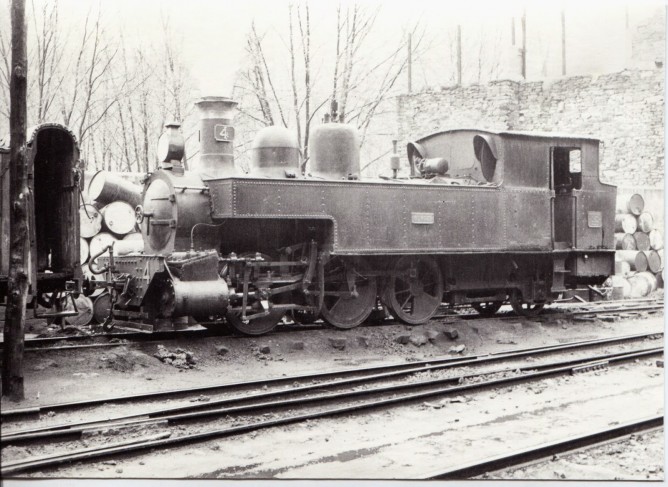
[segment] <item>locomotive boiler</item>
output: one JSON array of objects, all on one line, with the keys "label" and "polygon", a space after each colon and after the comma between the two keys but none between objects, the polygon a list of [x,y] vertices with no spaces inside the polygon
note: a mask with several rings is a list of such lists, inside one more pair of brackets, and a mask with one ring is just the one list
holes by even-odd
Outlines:
[{"label": "locomotive boiler", "polygon": [[297,322],[309,322],[318,317],[337,328],[352,328],[364,322],[379,304],[404,323],[419,324],[431,318],[442,303],[471,305],[482,314],[492,314],[508,301],[519,314],[534,314],[561,294],[583,285],[599,284],[614,271],[614,211],[616,187],[600,182],[598,172],[599,141],[589,137],[475,130],[451,130],[433,134],[408,144],[409,177],[361,178],[358,135],[352,126],[328,122],[314,128],[309,143],[311,158],[302,174],[299,145],[294,135],[282,127],[267,127],[259,132],[253,144],[248,174],[234,164],[232,119],[236,103],[226,98],[207,97],[197,103],[201,118],[199,166],[191,172],[183,168],[183,136],[171,125],[159,140],[160,168],[148,177],[137,213],[145,244],[144,252],[122,257],[106,256],[97,259],[112,293],[114,317],[146,321],[158,329],[191,318],[212,329],[227,323],[245,334],[267,333],[289,312]]}]

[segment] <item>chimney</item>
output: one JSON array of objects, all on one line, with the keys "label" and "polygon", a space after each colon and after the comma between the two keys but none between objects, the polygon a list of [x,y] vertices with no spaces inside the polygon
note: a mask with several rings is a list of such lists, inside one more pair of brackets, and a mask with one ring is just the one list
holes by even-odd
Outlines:
[{"label": "chimney", "polygon": [[234,131],[232,123],[237,103],[229,98],[217,96],[208,96],[194,103],[199,111],[200,121],[199,142],[200,140],[199,172],[203,179],[215,179],[237,175],[234,163],[233,149]]}]

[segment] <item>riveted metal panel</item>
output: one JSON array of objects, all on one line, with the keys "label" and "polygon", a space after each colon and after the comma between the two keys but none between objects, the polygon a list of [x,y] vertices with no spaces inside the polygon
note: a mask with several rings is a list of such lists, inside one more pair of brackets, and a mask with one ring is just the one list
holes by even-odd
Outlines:
[{"label": "riveted metal panel", "polygon": [[[265,180],[235,178],[210,182],[214,219],[234,217],[247,218],[330,219],[334,222],[333,251],[340,253],[381,253],[476,251],[513,248],[541,250],[550,248],[549,191],[514,191],[510,202],[504,202],[507,193],[503,188],[489,187],[389,183],[337,182],[306,180],[299,181]],[[433,214],[433,224],[414,223],[414,214]],[[232,212],[225,205],[229,184],[233,187]],[[507,229],[502,222],[515,220],[516,215],[521,221],[517,228]],[[509,218],[504,217],[504,209],[515,212]],[[513,237],[513,242],[506,241],[506,235]]]},{"label": "riveted metal panel", "polygon": [[[594,191],[584,190],[575,192],[577,198],[575,230],[576,230],[577,249],[614,248],[614,213],[616,194],[615,190],[605,189],[598,191]],[[590,215],[599,213],[600,217],[599,224],[592,227]]]},{"label": "riveted metal panel", "polygon": [[550,191],[546,190],[506,189],[506,205],[505,209],[506,217],[507,249],[528,249],[535,248],[546,249],[551,248],[552,242],[551,216]]}]

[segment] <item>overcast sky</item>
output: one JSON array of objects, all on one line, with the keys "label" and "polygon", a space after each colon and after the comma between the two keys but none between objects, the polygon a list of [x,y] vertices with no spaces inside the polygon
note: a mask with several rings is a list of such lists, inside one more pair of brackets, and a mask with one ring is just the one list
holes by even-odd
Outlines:
[{"label": "overcast sky", "polygon": [[[381,7],[371,43],[392,42],[412,26],[419,24],[428,32],[429,50],[417,63],[415,71],[416,84],[439,85],[444,75],[438,71],[449,62],[452,39],[457,25],[461,25],[465,51],[481,38],[492,31],[505,59],[517,56],[516,49],[510,47],[510,35],[513,16],[515,20],[518,48],[520,40],[520,19],[526,2],[529,76],[533,78],[549,77],[560,73],[561,26],[560,11],[565,8],[567,34],[568,74],[576,74],[617,71],[623,68],[628,54],[630,30],[626,28],[628,18],[631,29],[665,4],[661,0],[631,1],[599,1],[587,0],[556,2],[534,1],[527,2],[470,0],[465,1],[427,0],[360,0],[370,8]],[[136,43],[153,42],[162,38],[161,18],[170,18],[175,30],[182,33],[182,50],[203,93],[230,95],[234,74],[243,55],[244,43],[251,21],[255,21],[260,32],[274,31],[285,38],[287,26],[287,0],[192,0],[60,0],[63,14],[61,18],[75,29],[89,8],[100,4],[109,28],[113,31],[122,27],[128,40]],[[310,4],[315,43],[322,46],[333,43],[332,26],[335,22],[336,10],[335,1],[312,0]],[[27,0],[39,4],[42,0]]]}]

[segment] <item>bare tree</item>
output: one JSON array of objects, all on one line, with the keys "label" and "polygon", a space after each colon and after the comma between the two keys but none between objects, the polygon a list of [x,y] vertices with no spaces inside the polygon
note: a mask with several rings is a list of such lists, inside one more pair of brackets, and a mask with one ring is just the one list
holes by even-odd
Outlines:
[{"label": "bare tree", "polygon": [[41,8],[41,25],[39,21],[33,0],[31,3],[33,12],[33,21],[36,47],[34,56],[32,56],[30,69],[38,71],[31,78],[31,84],[37,85],[30,90],[37,93],[37,111],[35,117],[37,123],[41,123],[49,119],[52,106],[65,78],[65,74],[61,68],[65,51],[59,47],[61,43],[58,13],[58,2],[46,3]]}]

